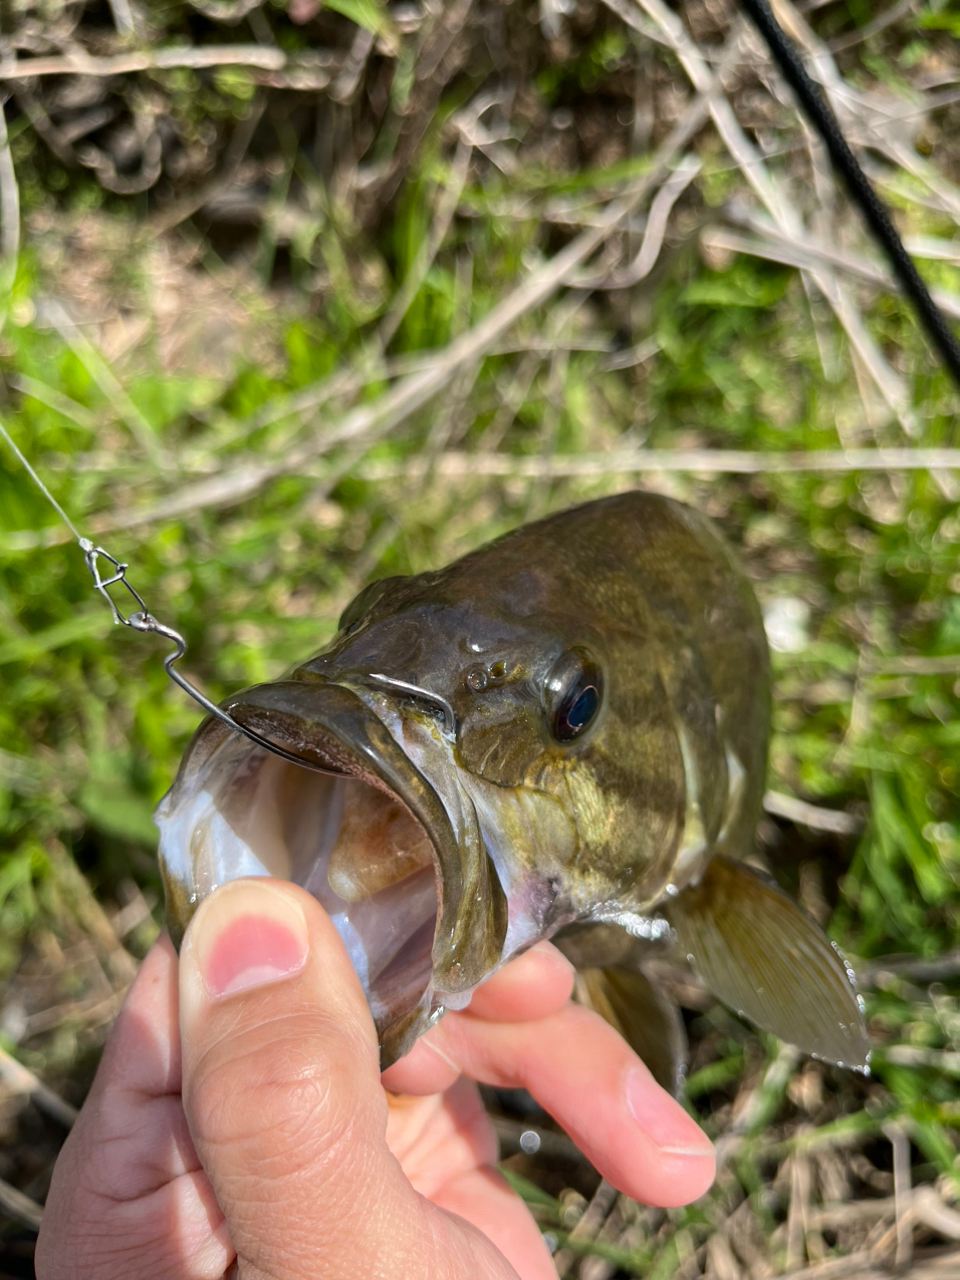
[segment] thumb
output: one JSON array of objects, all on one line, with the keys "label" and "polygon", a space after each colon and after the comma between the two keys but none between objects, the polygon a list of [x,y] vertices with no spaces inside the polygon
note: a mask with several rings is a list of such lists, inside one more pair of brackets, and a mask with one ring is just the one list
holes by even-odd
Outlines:
[{"label": "thumb", "polygon": [[380,1082],[377,1038],[361,987],[330,918],[307,892],[287,883],[258,879],[229,882],[202,903],[187,932],[181,955],[181,1024],[183,1047],[183,1102],[197,1152],[223,1211],[243,1278],[398,1275],[456,1280],[462,1276],[515,1277],[515,1273],[485,1237],[462,1220],[435,1207],[414,1190],[386,1145],[387,1100]]}]

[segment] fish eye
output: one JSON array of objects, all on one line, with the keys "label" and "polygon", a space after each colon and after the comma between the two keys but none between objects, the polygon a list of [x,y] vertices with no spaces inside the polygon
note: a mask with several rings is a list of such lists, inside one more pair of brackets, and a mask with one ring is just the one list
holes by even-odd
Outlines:
[{"label": "fish eye", "polygon": [[602,672],[598,663],[585,649],[573,649],[564,654],[552,670],[546,681],[545,698],[552,733],[557,742],[566,743],[578,737],[594,720],[601,704],[603,688]]}]

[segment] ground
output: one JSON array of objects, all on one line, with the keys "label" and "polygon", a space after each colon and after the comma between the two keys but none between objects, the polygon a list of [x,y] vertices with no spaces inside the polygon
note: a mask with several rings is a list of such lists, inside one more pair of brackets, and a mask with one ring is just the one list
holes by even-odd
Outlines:
[{"label": "ground", "polygon": [[[742,551],[775,641],[775,732],[758,854],[843,947],[859,973],[875,1050],[869,1079],[807,1060],[751,1031],[677,970],[664,977],[688,1012],[690,1107],[720,1145],[717,1187],[691,1209],[654,1212],[619,1198],[523,1097],[491,1096],[508,1170],[552,1236],[562,1276],[874,1278],[891,1270],[928,1280],[957,1270],[960,1094],[960,732],[960,457],[955,449],[957,396],[751,27],[722,0],[588,0],[379,6],[374,0],[207,0],[146,7],[133,0],[18,0],[0,16],[0,249],[0,417],[79,528],[124,561],[153,613],[185,634],[188,671],[212,697],[277,674],[330,638],[342,607],[367,579],[436,566],[527,518],[638,484],[675,495],[713,515]],[[31,1276],[32,1230],[71,1107],[80,1104],[113,1015],[162,917],[151,814],[199,717],[165,676],[158,642],[114,626],[66,529],[8,452],[0,448],[0,743],[0,1276]],[[960,315],[960,10],[952,0],[875,7],[856,1],[778,4],[778,17],[800,47],[951,323]]]}]

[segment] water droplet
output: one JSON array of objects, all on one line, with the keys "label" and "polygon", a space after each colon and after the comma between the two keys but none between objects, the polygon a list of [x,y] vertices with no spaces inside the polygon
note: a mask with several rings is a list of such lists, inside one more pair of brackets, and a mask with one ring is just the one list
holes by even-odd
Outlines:
[{"label": "water droplet", "polygon": [[481,692],[487,688],[489,681],[488,675],[485,669],[478,664],[469,668],[464,675],[464,679],[468,688],[475,692]]},{"label": "water droplet", "polygon": [[522,1133],[519,1139],[519,1144],[524,1153],[531,1155],[539,1151],[541,1143],[540,1135],[532,1130],[527,1130]]}]

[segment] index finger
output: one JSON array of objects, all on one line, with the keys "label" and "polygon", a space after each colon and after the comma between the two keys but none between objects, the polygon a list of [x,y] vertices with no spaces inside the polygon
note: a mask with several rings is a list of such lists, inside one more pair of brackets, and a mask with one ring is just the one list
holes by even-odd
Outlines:
[{"label": "index finger", "polygon": [[560,1123],[587,1158],[617,1189],[642,1202],[667,1207],[688,1203],[706,1192],[714,1177],[713,1145],[679,1103],[656,1083],[647,1068],[614,1029],[591,1010],[571,1004],[541,1020],[519,1023],[493,1023],[451,1014],[417,1043],[410,1054],[392,1067],[383,1079],[388,1088],[420,1093],[446,1087],[460,1071],[481,1082],[505,1088],[525,1088]]}]

